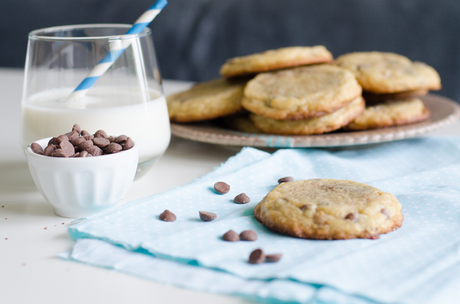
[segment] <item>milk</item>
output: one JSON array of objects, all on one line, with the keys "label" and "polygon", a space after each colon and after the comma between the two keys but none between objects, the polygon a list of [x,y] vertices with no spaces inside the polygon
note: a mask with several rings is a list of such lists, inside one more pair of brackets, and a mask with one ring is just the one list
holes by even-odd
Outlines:
[{"label": "milk", "polygon": [[[166,101],[164,96],[155,91],[144,92],[127,88],[109,88],[92,88],[90,94],[79,100],[77,105],[65,101],[72,91],[71,89],[62,89],[44,92],[31,96],[22,102],[22,143],[23,149],[32,142],[39,139],[64,134],[71,131],[73,125],[77,124],[92,134],[101,129],[106,131],[108,135],[118,136],[124,134],[132,138],[139,147],[140,158],[138,163],[143,163],[159,157],[168,147],[170,139],[170,127]],[[147,99],[151,101],[142,102]]]}]

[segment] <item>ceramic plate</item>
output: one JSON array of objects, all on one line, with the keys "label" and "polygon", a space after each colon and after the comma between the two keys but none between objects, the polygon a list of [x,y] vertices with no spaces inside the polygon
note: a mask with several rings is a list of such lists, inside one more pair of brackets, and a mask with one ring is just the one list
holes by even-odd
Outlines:
[{"label": "ceramic plate", "polygon": [[426,121],[409,125],[364,131],[346,132],[336,132],[324,134],[303,136],[301,135],[277,135],[245,133],[230,130],[208,122],[204,123],[186,124],[171,124],[171,130],[173,135],[183,138],[196,141],[221,145],[242,146],[284,148],[309,147],[336,147],[380,143],[393,141],[417,136],[443,127],[453,123],[460,118],[460,106],[452,100],[438,95],[430,94],[421,98],[431,113],[430,119]]}]

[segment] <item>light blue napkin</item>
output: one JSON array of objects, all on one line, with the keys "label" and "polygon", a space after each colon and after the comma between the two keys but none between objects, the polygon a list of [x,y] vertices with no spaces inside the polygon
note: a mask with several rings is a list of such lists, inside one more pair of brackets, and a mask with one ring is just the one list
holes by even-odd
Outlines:
[{"label": "light blue napkin", "polygon": [[[69,232],[75,239],[86,238],[99,239],[79,241],[66,257],[87,263],[116,269],[139,276],[206,291],[241,295],[258,300],[275,300],[302,303],[367,303],[371,301],[386,303],[457,303],[460,296],[460,205],[459,199],[460,163],[460,140],[453,138],[426,138],[408,140],[370,147],[330,150],[312,149],[280,150],[272,155],[255,149],[246,148],[218,169],[191,184],[163,193],[126,204],[116,210],[90,218],[69,228]],[[404,222],[403,227],[376,240],[318,241],[291,238],[274,233],[265,228],[253,218],[252,209],[265,195],[277,185],[277,179],[284,176],[293,176],[296,180],[320,177],[353,180],[366,183],[396,195],[403,207]],[[240,232],[249,228],[257,231],[259,238],[256,242],[225,243],[220,236],[230,229]],[[253,265],[247,263],[249,252],[260,247],[267,253],[283,253],[283,258],[277,263]],[[211,188],[216,181],[224,181],[231,185],[231,191],[223,196],[218,194]],[[177,222],[170,223],[159,221],[158,216],[166,208],[177,214]],[[211,222],[202,222],[197,213],[201,210],[215,212],[219,217]],[[248,205],[233,204],[233,198],[242,191],[252,199]],[[176,278],[159,276],[166,264]],[[108,256],[118,257],[112,260]]]}]

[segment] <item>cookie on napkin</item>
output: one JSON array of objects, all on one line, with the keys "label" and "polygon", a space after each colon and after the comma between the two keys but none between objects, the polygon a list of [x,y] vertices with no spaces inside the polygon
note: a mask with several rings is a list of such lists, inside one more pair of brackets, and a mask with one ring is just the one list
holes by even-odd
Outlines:
[{"label": "cookie on napkin", "polygon": [[243,79],[233,80],[227,80],[222,78],[196,84],[189,90],[174,94],[167,97],[167,102],[170,120],[174,122],[178,122],[182,123],[199,121],[212,119],[233,114],[242,110],[241,103],[241,99],[243,95],[243,91],[247,81]]},{"label": "cookie on napkin", "polygon": [[253,79],[248,82],[244,90],[244,96],[241,101],[244,108],[253,113],[270,118],[280,120],[297,120],[318,117],[337,110],[343,107],[359,96],[361,96],[362,90],[352,72],[337,66],[326,64],[317,65],[293,68],[280,71],[263,73],[259,74]]},{"label": "cookie on napkin", "polygon": [[378,239],[380,234],[387,233],[401,227],[403,220],[400,204],[393,194],[387,193],[368,185],[348,180],[322,179],[309,179],[280,184],[263,198],[254,209],[254,215],[257,220],[270,229],[280,233],[300,238],[315,239],[346,239],[359,238]]},{"label": "cookie on napkin", "polygon": [[228,59],[226,63],[221,66],[220,74],[226,78],[260,73],[279,69],[311,64],[318,63],[330,62],[334,59],[332,55],[324,46],[318,45],[320,46],[306,47],[299,46],[295,47],[287,47],[274,50],[268,50],[264,52]]}]

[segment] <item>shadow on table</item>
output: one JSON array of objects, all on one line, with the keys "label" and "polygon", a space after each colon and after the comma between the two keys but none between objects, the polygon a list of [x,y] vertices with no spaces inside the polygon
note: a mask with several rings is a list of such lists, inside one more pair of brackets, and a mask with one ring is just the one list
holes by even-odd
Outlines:
[{"label": "shadow on table", "polygon": [[0,163],[0,193],[5,194],[3,193],[30,192],[38,192],[31,175],[29,169],[27,162],[16,162],[12,163]]}]

